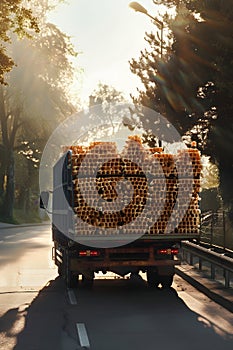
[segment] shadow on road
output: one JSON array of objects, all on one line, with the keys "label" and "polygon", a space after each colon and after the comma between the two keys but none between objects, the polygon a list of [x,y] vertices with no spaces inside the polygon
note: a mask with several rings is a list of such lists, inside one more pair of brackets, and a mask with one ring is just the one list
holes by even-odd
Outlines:
[{"label": "shadow on road", "polygon": [[18,309],[20,308],[13,308],[9,310],[5,313],[5,314],[1,316],[0,321],[0,334],[4,334],[6,337],[7,338],[12,338],[15,336],[14,331],[14,325],[15,325],[17,321],[19,321],[23,312]]},{"label": "shadow on road", "polygon": [[17,350],[51,350],[55,349],[57,350],[61,349],[61,340],[62,336],[61,332],[64,326],[64,321],[63,314],[67,303],[66,300],[65,290],[62,281],[58,278],[49,282],[47,286],[42,289],[28,308],[25,321],[25,326],[21,333],[17,336],[17,343],[14,349]]},{"label": "shadow on road", "polygon": [[[156,349],[189,350],[202,350],[206,349],[217,350],[232,350],[233,346],[232,337],[208,320],[189,309],[173,288],[166,291],[148,289],[143,282],[124,280],[96,280],[92,290],[87,290],[82,287],[76,291],[77,305],[69,305],[63,282],[58,277],[44,288],[40,292],[29,307],[27,311],[25,327],[17,338],[17,343],[13,350],[72,350],[79,349],[75,323],[85,323],[91,344],[91,350],[152,350]],[[9,323],[3,322],[5,328],[10,329],[12,320],[17,316],[17,308],[9,311],[11,315]],[[64,346],[64,334],[68,335],[76,346]],[[218,331],[222,332],[221,336],[217,334]]]},{"label": "shadow on road", "polygon": [[[195,350],[199,349],[224,350],[233,349],[233,341],[232,336],[210,321],[199,314],[191,310],[178,295],[175,289],[161,290],[151,290],[146,287],[145,283],[138,283],[125,280],[117,281],[97,281],[92,291],[80,290],[79,297],[78,320],[86,324],[90,335],[95,334],[93,342],[95,350],[108,350],[127,349],[133,350],[152,349]],[[105,343],[111,345],[110,349]],[[208,307],[205,304],[205,312]],[[89,317],[91,312],[93,318]],[[216,309],[216,316],[219,311]],[[73,322],[76,316],[73,316]],[[221,333],[221,336],[216,333]]]}]

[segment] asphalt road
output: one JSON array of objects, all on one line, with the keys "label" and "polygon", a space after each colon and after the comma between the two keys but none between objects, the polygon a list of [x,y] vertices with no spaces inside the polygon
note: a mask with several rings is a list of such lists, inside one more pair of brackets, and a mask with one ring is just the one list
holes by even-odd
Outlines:
[{"label": "asphalt road", "polygon": [[66,290],[63,283],[57,276],[56,270],[51,259],[51,242],[49,226],[36,226],[5,229],[0,229],[0,350],[73,350],[89,348],[95,350],[146,350],[155,349],[192,350],[196,349],[227,350],[233,349],[233,318],[232,314],[212,301],[189,285],[179,277],[175,277],[174,287],[167,291],[158,290],[154,291],[148,289],[143,279],[135,280],[117,278],[113,275],[99,276],[95,282],[92,290],[86,290],[81,287],[77,290]]}]

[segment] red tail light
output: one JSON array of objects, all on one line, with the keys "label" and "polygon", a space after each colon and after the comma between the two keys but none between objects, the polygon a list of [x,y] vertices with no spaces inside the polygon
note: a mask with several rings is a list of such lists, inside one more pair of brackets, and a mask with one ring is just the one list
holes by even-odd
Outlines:
[{"label": "red tail light", "polygon": [[93,251],[88,250],[84,251],[80,251],[79,254],[80,257],[91,257],[89,256],[93,257],[96,257],[100,255],[100,252],[98,251]]},{"label": "red tail light", "polygon": [[179,253],[179,252],[178,248],[170,248],[172,249],[168,248],[170,249],[161,249],[157,251],[158,254],[165,255],[171,255],[169,254],[175,255]]},{"label": "red tail light", "polygon": [[79,254],[79,256],[87,256],[87,252],[85,251],[80,251]]},{"label": "red tail light", "polygon": [[173,248],[172,247],[171,252],[173,255],[177,255],[179,253],[179,249],[177,248]]},{"label": "red tail light", "polygon": [[91,251],[90,255],[93,256],[99,256],[100,254],[100,252],[98,251]]},{"label": "red tail light", "polygon": [[158,253],[159,254],[164,255],[169,254],[168,249],[161,249],[157,251]]}]

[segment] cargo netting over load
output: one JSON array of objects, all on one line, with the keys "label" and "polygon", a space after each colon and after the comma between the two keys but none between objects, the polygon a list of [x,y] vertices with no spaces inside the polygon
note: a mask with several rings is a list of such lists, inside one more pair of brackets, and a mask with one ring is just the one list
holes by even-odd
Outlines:
[{"label": "cargo netting over load", "polygon": [[[149,149],[144,147],[139,136],[129,136],[122,151],[119,155],[115,142],[93,142],[88,146],[65,146],[63,151],[71,151],[70,164],[72,171],[73,195],[73,205],[75,218],[79,218],[75,225],[75,232],[79,235],[87,235],[91,234],[86,224],[96,229],[92,233],[96,232],[100,235],[106,235],[116,228],[127,234],[143,231],[149,220],[148,210],[143,209],[151,203],[163,203],[156,221],[152,220],[146,233],[150,235],[181,234],[186,235],[199,233],[199,217],[200,213],[199,206],[200,176],[202,170],[200,152],[194,148],[188,148],[177,151],[175,155],[166,153],[159,147]],[[188,168],[187,164],[191,165],[191,173]],[[139,216],[141,220],[136,220]]]}]

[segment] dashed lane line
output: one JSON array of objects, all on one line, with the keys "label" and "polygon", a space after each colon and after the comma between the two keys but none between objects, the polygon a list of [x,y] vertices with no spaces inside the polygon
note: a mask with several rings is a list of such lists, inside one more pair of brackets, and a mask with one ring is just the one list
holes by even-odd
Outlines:
[{"label": "dashed lane line", "polygon": [[86,328],[84,323],[77,323],[76,326],[79,338],[79,341],[82,348],[90,349],[90,344],[87,333]]},{"label": "dashed lane line", "polygon": [[69,297],[69,301],[71,305],[77,305],[77,301],[74,291],[71,289],[67,289],[68,297]]},{"label": "dashed lane line", "polygon": [[[90,349],[90,344],[87,333],[86,328],[84,323],[76,323],[76,327],[78,335],[79,341],[81,348],[88,349]],[[67,290],[69,301],[71,305],[77,305],[77,300],[75,295],[74,290],[68,288]]]}]

